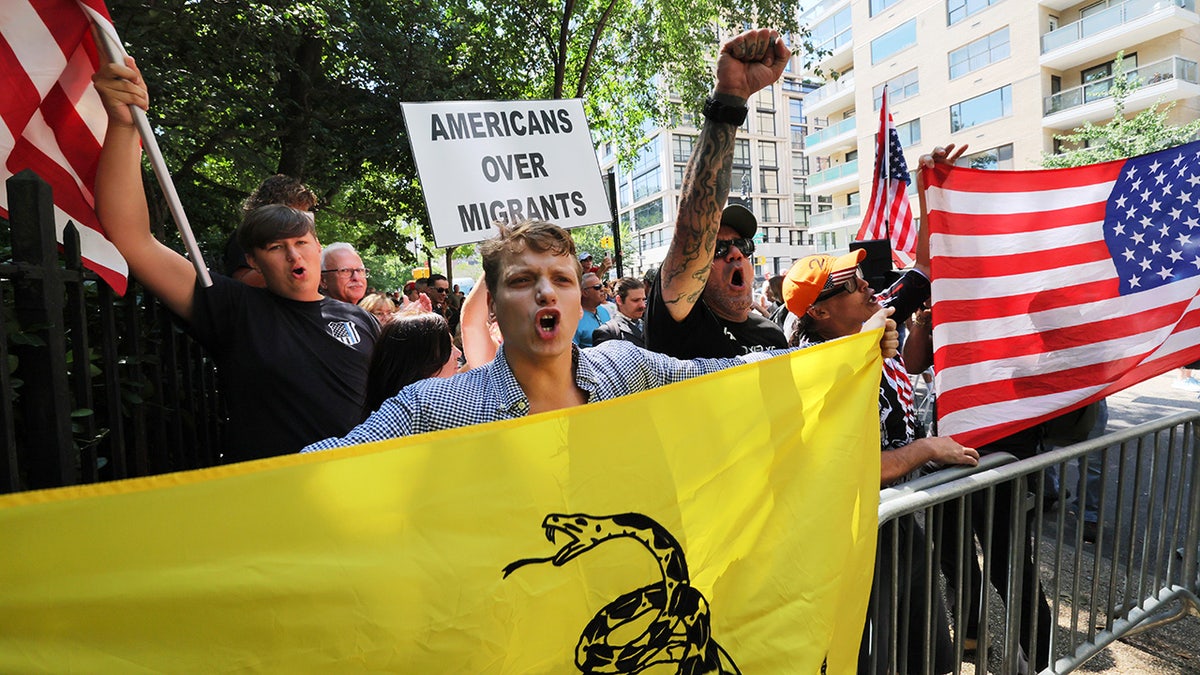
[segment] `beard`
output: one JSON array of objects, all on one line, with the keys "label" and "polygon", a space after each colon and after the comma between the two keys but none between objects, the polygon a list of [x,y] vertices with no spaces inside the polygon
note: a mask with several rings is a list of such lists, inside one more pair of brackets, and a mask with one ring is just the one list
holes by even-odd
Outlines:
[{"label": "beard", "polygon": [[740,322],[748,318],[752,303],[752,290],[748,286],[745,290],[719,289],[706,289],[702,296],[702,300],[714,313],[723,318]]}]

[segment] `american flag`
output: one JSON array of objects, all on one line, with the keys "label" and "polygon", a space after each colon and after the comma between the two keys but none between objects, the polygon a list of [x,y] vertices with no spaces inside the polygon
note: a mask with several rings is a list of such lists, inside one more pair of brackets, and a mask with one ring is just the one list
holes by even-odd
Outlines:
[{"label": "american flag", "polygon": [[982,445],[1200,358],[1200,146],[1198,142],[1129,159],[1070,169],[1018,172],[939,167],[927,171],[930,216],[939,430],[972,447]]},{"label": "american flag", "polygon": [[[52,186],[57,239],[61,244],[62,232],[68,221],[74,221],[79,231],[84,263],[120,294],[126,289],[127,263],[105,236],[94,211],[93,191],[98,158],[108,120],[90,79],[98,67],[99,57],[90,28],[93,17],[111,31],[111,21],[102,0],[3,0],[0,4],[0,134],[0,180],[5,180],[25,169],[31,169]],[[8,194],[0,188],[0,217],[8,218]]]},{"label": "american flag", "polygon": [[880,129],[876,136],[875,161],[871,195],[862,224],[856,238],[860,241],[890,238],[893,251],[915,256],[917,233],[906,193],[910,178],[897,131],[889,110],[887,92],[885,86],[880,114]]}]

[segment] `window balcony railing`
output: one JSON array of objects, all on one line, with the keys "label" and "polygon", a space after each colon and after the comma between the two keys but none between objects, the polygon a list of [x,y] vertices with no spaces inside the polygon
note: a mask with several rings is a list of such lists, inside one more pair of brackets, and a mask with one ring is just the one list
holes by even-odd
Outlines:
[{"label": "window balcony railing", "polygon": [[852,42],[852,28],[848,27],[835,35],[825,40],[815,48],[814,53],[818,54],[823,53],[829,54],[835,52],[842,47],[848,45]]},{"label": "window balcony railing", "polygon": [[829,168],[808,176],[810,190],[816,185],[840,179],[850,175],[857,176],[858,170],[858,160],[852,160]]},{"label": "window balcony railing", "polygon": [[809,227],[814,228],[831,225],[841,221],[859,217],[861,214],[861,208],[859,204],[851,205],[813,214],[810,216]]},{"label": "window balcony railing", "polygon": [[[1125,76],[1133,84],[1134,88],[1138,88],[1172,80],[1179,80],[1200,85],[1200,69],[1197,62],[1175,56],[1137,68],[1126,71]],[[1114,76],[1099,79],[1071,89],[1065,90],[1044,98],[1044,116],[1087,104],[1091,102],[1108,98],[1112,95]]]},{"label": "window balcony railing", "polygon": [[810,147],[842,135],[848,132],[853,132],[856,128],[856,117],[851,117],[819,131],[810,134],[806,137],[804,142],[806,147]]},{"label": "window balcony railing", "polygon": [[1126,0],[1126,1],[1045,34],[1042,37],[1042,54],[1064,47],[1135,20],[1159,10],[1171,7],[1178,7],[1190,11],[1196,11],[1196,0]]},{"label": "window balcony railing", "polygon": [[855,79],[852,75],[828,82],[805,97],[805,105],[812,107],[819,105],[821,102],[835,95],[854,89]]}]

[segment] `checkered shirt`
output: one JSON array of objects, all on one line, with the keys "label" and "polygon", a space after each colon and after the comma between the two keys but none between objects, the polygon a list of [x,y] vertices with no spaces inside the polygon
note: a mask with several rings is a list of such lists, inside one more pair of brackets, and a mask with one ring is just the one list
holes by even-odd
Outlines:
[{"label": "checkered shirt", "polygon": [[[470,425],[523,417],[529,413],[529,402],[508,365],[502,347],[492,363],[449,378],[423,380],[408,386],[382,404],[378,411],[344,437],[327,439],[303,448],[302,453],[364,443]],[[779,355],[792,350],[763,351],[731,358],[681,360],[639,348],[626,341],[611,340],[592,348],[573,348],[576,385],[586,393],[588,403],[606,400]]]}]

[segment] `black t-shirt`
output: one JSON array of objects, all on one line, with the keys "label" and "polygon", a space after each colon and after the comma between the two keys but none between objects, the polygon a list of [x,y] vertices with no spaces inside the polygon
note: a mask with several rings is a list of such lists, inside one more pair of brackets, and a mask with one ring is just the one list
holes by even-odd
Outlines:
[{"label": "black t-shirt", "polygon": [[189,330],[214,357],[230,419],[224,459],[226,463],[292,453],[313,442],[335,436],[343,436],[360,421],[369,361],[380,328],[372,315],[357,306],[329,298],[310,302],[288,300],[263,289],[249,287],[226,277],[213,274],[213,287],[197,286]]},{"label": "black t-shirt", "polygon": [[663,299],[660,282],[657,278],[651,287],[645,315],[644,337],[648,349],[682,359],[732,357],[758,351],[786,348],[787,342],[781,328],[770,320],[752,312],[747,320],[739,323],[724,320],[712,312],[701,299],[683,321],[677,322],[673,320]]}]

